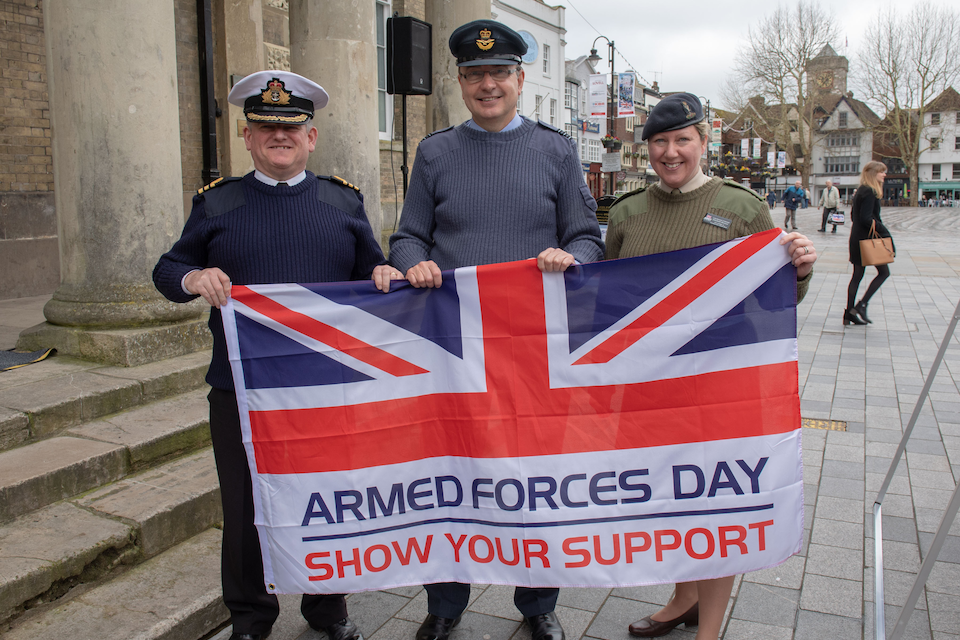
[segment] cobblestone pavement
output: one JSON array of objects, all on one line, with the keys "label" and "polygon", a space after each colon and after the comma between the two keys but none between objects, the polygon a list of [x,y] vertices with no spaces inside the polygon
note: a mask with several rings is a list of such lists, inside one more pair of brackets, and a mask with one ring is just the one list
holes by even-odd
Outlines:
[{"label": "cobblestone pavement", "polygon": [[[811,208],[797,212],[801,231],[814,239],[820,256],[808,297],[797,307],[801,412],[804,419],[844,421],[846,431],[804,428],[805,535],[802,551],[781,566],[737,578],[722,638],[786,640],[874,638],[872,505],[960,296],[960,251],[957,231],[960,209],[886,208],[882,214],[895,237],[898,253],[891,276],[869,306],[873,325],[844,328],[841,322],[850,270],[847,255],[848,232],[817,234],[821,212]],[[883,507],[885,611],[889,633],[905,600],[960,473],[960,351],[954,338]],[[651,613],[671,596],[669,586],[611,589],[562,589],[558,609],[569,639],[625,640],[629,623]],[[937,640],[960,639],[960,524],[955,522],[904,637]],[[426,595],[419,586],[349,596],[350,613],[370,640],[411,640],[426,611]],[[451,640],[527,640],[530,636],[512,602],[512,588],[474,586],[472,602]],[[313,640],[324,636],[308,629],[298,611],[296,596],[284,596],[282,613],[271,637],[276,640]],[[696,631],[679,628],[666,637],[693,640]],[[0,302],[0,315],[17,306]],[[774,222],[782,221],[783,209],[773,210]],[[32,298],[35,315],[42,303]],[[869,268],[861,292],[874,272]],[[216,637],[229,638],[229,629]]]}]

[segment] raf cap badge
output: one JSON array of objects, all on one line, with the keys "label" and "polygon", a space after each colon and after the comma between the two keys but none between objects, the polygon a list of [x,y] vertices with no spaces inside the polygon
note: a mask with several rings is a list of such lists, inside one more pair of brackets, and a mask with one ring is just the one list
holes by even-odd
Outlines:
[{"label": "raf cap badge", "polygon": [[479,33],[480,38],[476,40],[476,44],[481,50],[486,51],[490,50],[495,43],[495,40],[491,38],[491,31],[488,29],[482,29]]}]

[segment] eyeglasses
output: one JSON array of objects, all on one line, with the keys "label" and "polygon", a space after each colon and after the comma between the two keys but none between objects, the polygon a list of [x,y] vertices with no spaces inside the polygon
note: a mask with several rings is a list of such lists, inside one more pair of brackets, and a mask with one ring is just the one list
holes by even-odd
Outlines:
[{"label": "eyeglasses", "polygon": [[507,80],[511,75],[517,71],[515,68],[500,67],[492,70],[485,70],[473,69],[465,73],[461,73],[460,77],[470,84],[476,84],[481,82],[486,74],[489,74],[492,79],[497,82],[501,82]]}]

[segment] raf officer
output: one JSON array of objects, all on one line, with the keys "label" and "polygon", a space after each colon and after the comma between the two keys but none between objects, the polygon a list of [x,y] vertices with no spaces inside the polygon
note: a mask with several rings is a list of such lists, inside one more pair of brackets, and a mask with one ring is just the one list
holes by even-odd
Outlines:
[{"label": "raf officer", "polygon": [[[574,142],[557,128],[519,116],[517,106],[524,79],[521,57],[528,49],[520,35],[505,25],[489,20],[478,20],[457,28],[449,39],[449,48],[457,60],[462,97],[473,118],[463,124],[430,134],[420,143],[398,230],[390,239],[390,264],[378,267],[373,275],[379,289],[388,292],[390,280],[404,277],[415,287],[440,287],[442,269],[535,258],[541,271],[563,271],[576,263],[594,262],[602,257],[603,247],[595,214],[596,204],[585,183]],[[427,584],[429,614],[417,632],[417,640],[445,640],[468,604],[470,588],[466,583]],[[533,640],[561,640],[565,635],[554,611],[559,591],[555,588],[516,588],[514,601],[531,629]]]},{"label": "raf officer", "polygon": [[[232,283],[328,282],[367,278],[384,257],[369,225],[359,191],[338,178],[315,175],[305,170],[309,154],[314,150],[318,133],[312,122],[314,111],[325,106],[329,97],[322,87],[299,75],[283,71],[261,71],[243,79],[235,85],[228,97],[229,103],[243,107],[247,122],[242,134],[256,169],[241,178],[222,178],[201,189],[194,198],[191,215],[174,247],[160,258],[153,275],[156,287],[170,300],[184,303],[201,295],[212,307],[209,324],[214,340],[212,360],[205,380],[212,386],[209,396],[211,432],[221,489],[223,512],[222,581],[224,601],[231,613],[234,640],[261,640],[269,634],[279,612],[277,597],[265,590],[248,463],[241,439],[240,421],[219,309],[229,299]],[[331,640],[363,640],[360,632],[348,616],[344,595],[303,595],[300,610],[312,628],[325,631]]]}]

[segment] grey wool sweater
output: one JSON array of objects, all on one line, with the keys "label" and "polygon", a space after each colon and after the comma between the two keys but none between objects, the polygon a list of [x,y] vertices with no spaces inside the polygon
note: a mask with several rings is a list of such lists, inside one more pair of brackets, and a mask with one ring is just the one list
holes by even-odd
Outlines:
[{"label": "grey wool sweater", "polygon": [[398,230],[391,238],[389,262],[403,272],[422,261],[434,260],[441,270],[531,258],[550,246],[565,249],[581,263],[594,262],[603,257],[603,245],[595,213],[596,203],[585,184],[574,142],[555,128],[524,118],[521,126],[507,132],[489,133],[462,125],[433,133],[420,142]]}]

